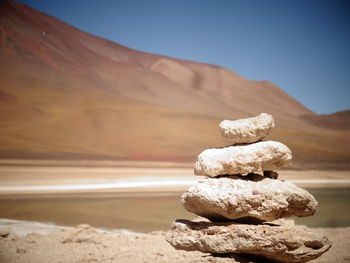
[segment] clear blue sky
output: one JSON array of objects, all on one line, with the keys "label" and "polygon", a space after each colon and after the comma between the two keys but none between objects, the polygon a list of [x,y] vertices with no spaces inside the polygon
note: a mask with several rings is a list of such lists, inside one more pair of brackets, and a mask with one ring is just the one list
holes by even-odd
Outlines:
[{"label": "clear blue sky", "polygon": [[138,50],[191,60],[219,65],[230,69],[247,78],[254,80],[268,80],[278,85],[310,109],[321,114],[350,109],[350,0],[290,0],[172,0],[69,0],[52,1],[44,0],[19,0],[19,1],[58,18],[85,31]]}]

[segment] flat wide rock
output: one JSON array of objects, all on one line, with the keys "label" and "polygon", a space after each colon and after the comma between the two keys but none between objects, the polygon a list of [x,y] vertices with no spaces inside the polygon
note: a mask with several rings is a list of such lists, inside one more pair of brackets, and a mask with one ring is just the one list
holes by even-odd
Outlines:
[{"label": "flat wide rock", "polygon": [[214,177],[221,175],[233,174],[261,173],[264,171],[273,171],[285,166],[289,166],[291,162],[292,156],[291,150],[282,143],[273,141],[263,141],[248,145],[232,146],[221,148],[208,149],[203,151],[197,158],[195,165],[194,173],[197,175],[201,175],[205,176]]},{"label": "flat wide rock", "polygon": [[313,232],[309,229],[305,227],[292,227],[285,225],[263,224],[258,225],[229,223],[192,222],[188,220],[176,220],[173,224],[171,229],[166,236],[166,240],[176,249],[190,251],[200,251],[206,253],[240,253],[261,256],[273,260],[284,262],[306,262],[314,259],[320,256],[324,253],[332,246],[326,237]]},{"label": "flat wide rock", "polygon": [[307,191],[289,182],[277,180],[254,174],[250,174],[246,176],[234,176],[215,178],[208,178],[201,180],[194,185],[182,195],[181,202],[185,209],[196,214],[214,221],[230,219],[229,220],[249,218],[257,219],[263,221],[272,221],[281,218],[291,216],[296,216],[303,217],[313,215],[316,211],[318,204],[314,197]]},{"label": "flat wide rock", "polygon": [[240,143],[253,143],[261,140],[265,138],[270,132],[274,127],[274,121],[272,116],[266,113],[262,113],[255,117],[230,121],[232,120],[226,120],[222,121],[219,125],[220,131],[223,137],[229,141],[235,144]]}]

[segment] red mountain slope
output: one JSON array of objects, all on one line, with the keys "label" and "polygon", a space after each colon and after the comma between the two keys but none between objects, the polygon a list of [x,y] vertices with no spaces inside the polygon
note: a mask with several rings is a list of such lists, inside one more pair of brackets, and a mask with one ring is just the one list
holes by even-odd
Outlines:
[{"label": "red mountain slope", "polygon": [[0,156],[9,157],[125,159],[191,161],[203,148],[226,145],[219,135],[217,125],[220,120],[252,116],[262,112],[273,114],[279,127],[274,133],[272,138],[282,140],[291,147],[295,154],[296,165],[312,166],[322,162],[324,166],[345,166],[350,155],[347,131],[321,129],[308,120],[318,117],[278,87],[266,81],[250,81],[222,67],[182,60],[136,51],[109,41],[83,32],[54,18],[15,2],[3,1],[0,5],[0,102]]}]

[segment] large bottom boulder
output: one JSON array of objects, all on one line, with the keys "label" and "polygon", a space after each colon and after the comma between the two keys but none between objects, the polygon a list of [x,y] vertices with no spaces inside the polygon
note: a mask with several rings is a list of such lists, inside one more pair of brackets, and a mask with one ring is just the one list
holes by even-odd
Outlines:
[{"label": "large bottom boulder", "polygon": [[176,249],[191,251],[200,251],[206,253],[217,253],[221,254],[228,253],[240,253],[261,256],[265,258],[282,262],[306,262],[315,259],[327,251],[332,246],[327,238],[311,231],[307,227],[282,225],[267,223],[255,225],[249,224],[243,224],[228,222],[217,223],[205,222],[195,222],[187,220],[176,220],[173,224],[171,229],[166,236],[167,241]]}]

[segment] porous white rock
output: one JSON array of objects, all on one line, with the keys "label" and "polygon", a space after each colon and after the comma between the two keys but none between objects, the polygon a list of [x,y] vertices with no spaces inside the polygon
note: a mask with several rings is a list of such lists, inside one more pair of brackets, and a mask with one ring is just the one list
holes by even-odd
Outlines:
[{"label": "porous white rock", "polygon": [[253,143],[261,140],[267,136],[274,127],[274,121],[272,116],[266,113],[262,113],[255,117],[230,121],[232,120],[225,120],[220,123],[219,126],[221,134],[224,138],[235,144],[240,143]]},{"label": "porous white rock", "polygon": [[318,234],[305,227],[290,227],[285,225],[265,224],[256,225],[231,223],[227,222],[223,223],[193,222],[186,220],[176,220],[173,224],[171,230],[166,234],[166,239],[174,248],[189,251],[200,251],[206,253],[241,253],[262,256],[266,258],[283,262],[306,262],[317,258],[329,249],[331,245],[327,237]]},{"label": "porous white rock", "polygon": [[272,171],[285,166],[289,166],[291,162],[292,156],[291,150],[282,143],[273,141],[263,141],[248,145],[232,146],[221,148],[208,149],[203,151],[197,158],[195,165],[194,172],[197,175],[202,175],[211,177],[215,177],[219,175],[234,174],[260,173],[263,171]]},{"label": "porous white rock", "polygon": [[209,219],[213,221],[221,220],[248,219],[257,219],[263,221],[272,221],[281,218],[291,216],[296,216],[303,217],[313,215],[316,211],[318,204],[314,197],[308,191],[304,190],[289,182],[272,179],[263,176],[252,174],[245,176],[234,176],[215,178],[208,178],[201,180],[192,186],[182,195],[181,202],[185,209],[198,215]]}]

